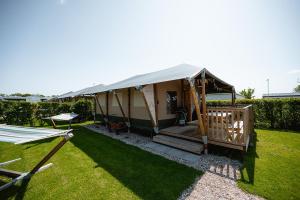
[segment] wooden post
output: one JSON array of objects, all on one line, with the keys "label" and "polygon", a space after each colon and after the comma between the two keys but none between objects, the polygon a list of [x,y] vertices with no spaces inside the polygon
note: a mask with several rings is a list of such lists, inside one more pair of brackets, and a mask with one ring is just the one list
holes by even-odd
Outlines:
[{"label": "wooden post", "polygon": [[185,98],[184,83],[184,79],[182,79],[181,82],[181,104],[184,109],[185,106]]},{"label": "wooden post", "polygon": [[101,105],[98,100],[97,96],[95,94],[95,101],[96,101],[101,113],[102,117],[102,118],[106,124],[106,122],[104,117],[104,115],[105,117],[104,112]]},{"label": "wooden post", "polygon": [[125,113],[122,107],[121,103],[117,94],[115,90],[113,93],[114,93],[116,99],[121,112],[123,117],[123,120],[127,127],[128,127],[128,122],[127,122]]},{"label": "wooden post", "polygon": [[128,108],[127,113],[128,111],[127,115],[128,113],[128,132],[130,132],[131,122],[131,88],[128,88]]},{"label": "wooden post", "polygon": [[[207,154],[208,152],[207,148],[208,146],[208,140],[206,132],[204,127],[203,122],[201,115],[199,102],[198,100],[198,96],[196,94],[195,81],[194,79],[190,79],[189,82],[191,87],[191,91],[193,98],[195,106],[197,116],[198,120],[198,128],[200,131],[201,136],[202,134],[202,141],[204,145],[204,153]],[[204,112],[203,115],[205,114]]]},{"label": "wooden post", "polygon": [[235,100],[236,96],[235,93],[235,89],[233,86],[232,91],[232,106],[236,105],[235,104]]},{"label": "wooden post", "polygon": [[191,91],[192,96],[194,101],[196,112],[198,120],[198,125],[200,132],[201,135],[204,135],[205,134],[204,127],[201,115],[199,103],[198,98],[196,94],[196,92],[194,80],[189,80]]},{"label": "wooden post", "polygon": [[157,84],[155,84],[153,85],[154,89],[154,95],[155,109],[156,121],[155,119],[156,123],[156,125],[157,129],[159,125],[158,124],[158,105],[157,90]]},{"label": "wooden post", "polygon": [[205,81],[205,74],[203,73],[201,77],[202,78],[201,81],[202,90],[201,92],[202,100],[202,104],[203,120],[204,127],[206,134],[208,130],[207,121],[207,113],[206,100],[206,96],[205,92],[206,94]]},{"label": "wooden post", "polygon": [[97,112],[96,105],[97,107],[96,102],[96,94],[94,94],[94,125],[96,122],[96,114]]},{"label": "wooden post", "polygon": [[56,125],[53,119],[50,117],[50,119],[52,123],[54,129],[56,129]]},{"label": "wooden post", "polygon": [[108,126],[109,124],[109,92],[106,92],[106,122]]}]

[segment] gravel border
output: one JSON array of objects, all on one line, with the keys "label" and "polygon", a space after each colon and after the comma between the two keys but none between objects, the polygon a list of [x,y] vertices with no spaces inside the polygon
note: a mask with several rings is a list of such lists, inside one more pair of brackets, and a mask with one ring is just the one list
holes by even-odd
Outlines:
[{"label": "gravel border", "polygon": [[261,198],[247,193],[238,188],[236,181],[240,176],[240,169],[242,165],[239,161],[231,159],[227,157],[208,154],[209,155],[197,155],[152,142],[151,138],[133,133],[124,132],[117,134],[110,132],[103,126],[87,125],[85,127],[93,131],[121,141],[157,155],[161,156],[204,172],[204,173],[201,177],[197,177],[194,183],[190,187],[183,191],[179,198],[180,200],[187,199],[252,199],[263,199]]}]

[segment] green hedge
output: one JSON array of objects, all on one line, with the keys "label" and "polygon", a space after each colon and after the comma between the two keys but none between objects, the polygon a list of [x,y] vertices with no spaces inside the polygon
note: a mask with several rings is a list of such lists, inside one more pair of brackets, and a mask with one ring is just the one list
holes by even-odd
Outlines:
[{"label": "green hedge", "polygon": [[[93,108],[91,101],[80,100],[74,103],[58,103],[42,102],[38,103],[18,102],[11,102],[6,101],[0,102],[0,122],[11,124],[22,125],[26,124],[33,125],[34,122],[38,121],[43,125],[43,118],[46,117],[61,113],[74,112],[80,115],[79,119],[84,120],[91,119]],[[254,99],[252,100],[237,100],[236,103],[242,105],[253,104],[255,119],[255,128],[274,128],[279,129],[300,130],[300,99],[276,99],[272,100],[262,99]],[[231,105],[231,101],[207,101],[208,106],[222,106]]]},{"label": "green hedge", "polygon": [[35,103],[12,101],[0,101],[0,122],[3,123],[18,125],[29,125],[33,126],[38,124],[40,125],[44,125],[44,121],[43,118],[55,115],[62,113],[67,113],[74,112],[79,114],[79,118],[83,120],[90,119],[92,114],[92,106],[90,101],[78,101],[74,103],[66,103],[44,102]]},{"label": "green hedge", "polygon": [[86,120],[91,118],[92,114],[92,103],[90,101],[80,100],[76,102],[72,105],[71,110],[75,113],[79,114],[80,121],[81,120]]},{"label": "green hedge", "polygon": [[[252,104],[253,106],[255,118],[255,128],[270,128],[281,129],[300,130],[300,99],[294,99],[253,99],[237,100],[235,104],[243,105],[247,105]],[[231,105],[231,101],[207,101],[208,106],[224,106]]]}]

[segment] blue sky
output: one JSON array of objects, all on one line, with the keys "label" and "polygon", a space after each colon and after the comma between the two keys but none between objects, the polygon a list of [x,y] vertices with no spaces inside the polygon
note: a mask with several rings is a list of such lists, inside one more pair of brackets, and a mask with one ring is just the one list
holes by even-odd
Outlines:
[{"label": "blue sky", "polygon": [[259,97],[268,90],[266,79],[270,78],[270,92],[291,92],[297,84],[297,79],[300,75],[300,1],[275,1],[250,0],[224,1],[213,0],[207,1],[175,1],[159,0],[155,1],[129,0],[110,1],[76,0],[1,0],[0,5],[0,93],[8,93],[20,92],[39,93],[47,95],[60,94],[73,90],[74,91],[100,83],[109,84],[134,75],[153,71],[184,63],[196,65],[200,67],[204,67],[227,82],[236,86],[237,91],[249,87],[256,89],[255,96]]}]

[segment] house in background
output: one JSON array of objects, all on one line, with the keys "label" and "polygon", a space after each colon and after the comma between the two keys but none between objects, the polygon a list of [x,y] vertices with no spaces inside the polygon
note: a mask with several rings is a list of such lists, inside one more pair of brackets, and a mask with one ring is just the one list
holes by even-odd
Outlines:
[{"label": "house in background", "polygon": [[0,99],[0,100],[5,101],[21,101],[35,103],[39,102],[43,102],[48,100],[52,97],[45,97],[38,95],[32,95],[30,96],[23,97],[19,96],[5,96]]},{"label": "house in background", "polygon": [[263,97],[265,99],[271,99],[286,98],[300,98],[300,92],[294,92],[290,93],[277,93],[263,94],[262,98]]},{"label": "house in background", "polygon": [[26,101],[26,97],[16,96],[5,96],[1,99],[4,101],[24,101],[25,102]]}]

